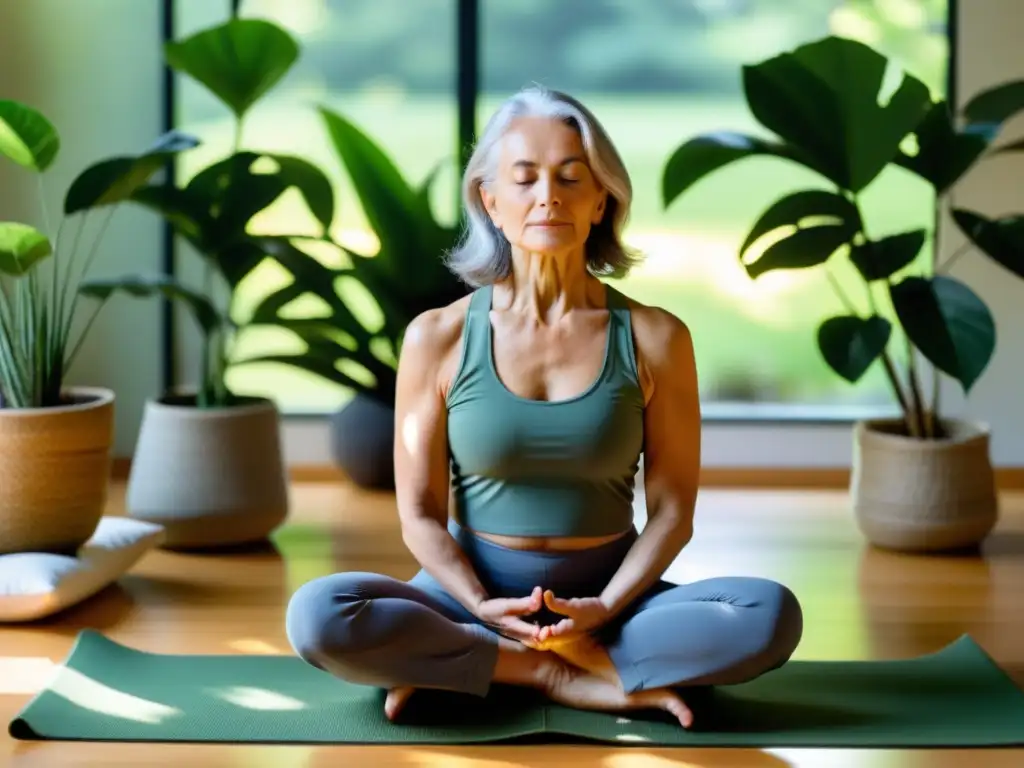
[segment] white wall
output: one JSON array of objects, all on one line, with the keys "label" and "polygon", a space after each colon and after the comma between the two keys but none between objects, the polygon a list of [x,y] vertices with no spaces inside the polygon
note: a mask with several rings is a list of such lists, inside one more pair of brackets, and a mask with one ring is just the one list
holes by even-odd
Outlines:
[{"label": "white wall", "polygon": [[[49,182],[54,208],[73,173],[96,158],[147,144],[160,129],[160,3],[156,0],[91,0],[77,3],[58,0],[0,3],[0,96],[26,100],[47,112],[64,132],[65,155]],[[946,385],[944,410],[988,421],[994,426],[993,457],[999,466],[1024,466],[1024,409],[1011,376],[1024,372],[1024,335],[1017,332],[1024,318],[1024,281],[1011,279],[977,254],[961,259],[954,273],[973,287],[991,305],[1000,330],[996,357],[965,405],[953,386]],[[124,300],[117,303],[96,326],[73,380],[108,385],[118,391],[117,451],[122,457],[132,453],[144,399],[157,391],[161,380],[158,305]],[[708,424],[705,436],[705,459],[708,466],[841,466],[850,464],[850,430],[845,424],[786,425],[776,424]],[[959,94],[962,101],[978,90],[1005,79],[1024,76],[1024,50],[1017,39],[1019,0],[960,0]],[[125,210],[117,215],[107,235],[105,254],[96,267],[104,271],[159,269],[161,238],[159,224],[143,212]],[[957,194],[956,202],[993,215],[1024,208],[1024,153],[974,170]],[[286,452],[291,462],[308,463],[328,460],[325,424],[303,419],[286,424]],[[0,203],[4,218],[32,216],[34,183],[5,167],[0,172]],[[945,254],[960,245],[961,236],[946,225],[941,234]],[[1008,126],[1007,139],[1024,135],[1024,118]]]},{"label": "white wall", "polygon": [[[58,161],[45,176],[47,206],[52,220],[60,212],[65,190],[81,169],[103,157],[144,149],[161,133],[160,1],[156,0],[3,0],[0,4],[0,98],[11,98],[30,104],[48,116],[61,133],[62,147]],[[160,311],[157,303],[121,300],[107,307],[94,325],[71,373],[72,382],[112,387],[117,393],[115,450],[120,457],[132,454],[144,400],[157,392],[161,384]],[[94,275],[154,271],[161,269],[161,229],[156,218],[142,211],[125,208],[114,214],[90,274]],[[5,160],[0,166],[0,218],[42,225],[36,178]],[[103,216],[91,216],[81,242],[86,244]]]}]

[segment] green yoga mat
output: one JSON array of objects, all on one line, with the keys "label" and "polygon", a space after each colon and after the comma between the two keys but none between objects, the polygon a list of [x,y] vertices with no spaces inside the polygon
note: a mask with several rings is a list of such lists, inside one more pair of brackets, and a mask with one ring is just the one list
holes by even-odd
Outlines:
[{"label": "green yoga mat", "polygon": [[382,712],[383,694],[378,689],[343,683],[291,656],[228,655],[224,656],[157,655],[126,648],[93,631],[84,631],[46,689],[35,696],[10,724],[10,734],[17,739],[168,742],[430,744],[465,744],[516,740],[543,743],[591,741],[635,745],[794,747],[931,747],[1024,745],[1024,694],[968,635],[933,654],[900,661],[796,661],[743,685],[718,688],[692,702],[696,723],[689,731],[669,722],[659,713],[612,714],[574,710],[548,703],[530,691],[497,685],[486,699],[425,690],[413,695],[401,724],[388,723]]}]

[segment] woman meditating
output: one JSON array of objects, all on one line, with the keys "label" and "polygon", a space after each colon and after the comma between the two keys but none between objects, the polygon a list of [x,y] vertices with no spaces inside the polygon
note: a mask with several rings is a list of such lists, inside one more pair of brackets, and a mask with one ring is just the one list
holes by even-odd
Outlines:
[{"label": "woman meditating", "polygon": [[[423,569],[409,582],[374,573],[340,573],[311,581],[296,591],[287,610],[287,631],[294,649],[306,662],[346,680],[387,689],[385,713],[394,720],[415,689],[444,689],[483,697],[494,683],[531,687],[568,706],[609,711],[661,708],[689,727],[693,715],[685,703],[687,687],[740,684],[786,663],[802,638],[802,611],[791,590],[768,579],[726,576],[675,586],[661,577],[691,538],[700,467],[701,420],[692,340],[686,325],[668,312],[630,300],[598,277],[624,275],[636,260],[620,241],[633,193],[627,171],[601,125],[583,105],[561,93],[529,88],[506,102],[490,120],[466,169],[463,190],[469,226],[462,244],[450,256],[450,267],[475,289],[469,297],[416,317],[405,334],[397,375],[395,461],[397,503],[404,542]],[[633,520],[634,486],[641,456],[648,521],[639,534]]]}]

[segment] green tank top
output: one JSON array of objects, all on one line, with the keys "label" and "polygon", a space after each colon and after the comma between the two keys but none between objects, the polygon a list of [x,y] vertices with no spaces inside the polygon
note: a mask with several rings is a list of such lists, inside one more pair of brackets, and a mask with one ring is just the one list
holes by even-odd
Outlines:
[{"label": "green tank top", "polygon": [[590,387],[574,398],[555,401],[537,401],[515,395],[499,379],[494,362],[491,324],[492,288],[488,285],[473,292],[464,324],[460,362],[447,396],[449,450],[456,521],[468,528],[497,535],[558,537],[611,535],[628,530],[633,522],[634,483],[643,446],[643,395],[639,382],[627,299],[614,288],[606,284],[609,321],[602,370]]}]

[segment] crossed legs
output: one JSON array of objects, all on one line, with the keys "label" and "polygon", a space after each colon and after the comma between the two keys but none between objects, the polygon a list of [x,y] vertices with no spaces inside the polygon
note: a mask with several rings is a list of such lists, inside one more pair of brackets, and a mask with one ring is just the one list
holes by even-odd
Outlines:
[{"label": "crossed legs", "polygon": [[[331,575],[305,584],[294,594],[287,611],[287,632],[295,652],[307,662],[347,681],[385,688],[435,688],[483,696],[495,682],[543,687],[536,653],[502,637],[483,626],[423,571],[408,583],[375,573],[352,572]],[[730,685],[750,680],[787,662],[802,636],[802,609],[790,590],[774,581],[747,577],[722,577],[679,586],[663,582],[595,637],[615,667],[624,694],[692,686]]]}]

